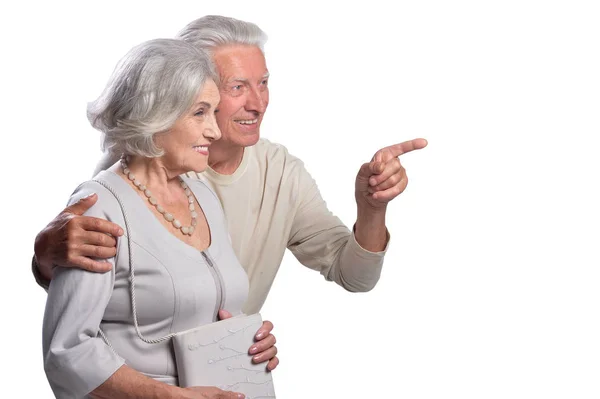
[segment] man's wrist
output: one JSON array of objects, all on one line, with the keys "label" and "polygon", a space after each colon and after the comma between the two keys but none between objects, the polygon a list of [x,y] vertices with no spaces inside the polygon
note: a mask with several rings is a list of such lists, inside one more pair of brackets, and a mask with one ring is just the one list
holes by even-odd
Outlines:
[{"label": "man's wrist", "polygon": [[45,229],[36,236],[34,244],[34,251],[33,264],[38,273],[46,280],[51,280],[52,276],[52,262],[49,262],[41,256],[39,255],[44,253],[47,245],[47,240],[45,232]]},{"label": "man's wrist", "polygon": [[354,235],[357,242],[362,248],[371,252],[379,252],[385,250],[388,235],[385,223],[386,212],[386,208],[364,208],[358,207],[357,212],[357,219],[354,228]]},{"label": "man's wrist", "polygon": [[35,255],[32,258],[32,272],[37,283],[37,284],[46,289],[49,287],[50,279],[51,281],[51,277],[52,276],[48,277],[43,274]]},{"label": "man's wrist", "polygon": [[382,205],[384,206],[376,207],[366,204],[357,203],[357,221],[360,221],[364,223],[375,224],[380,224],[385,227],[385,218],[387,210],[387,204]]}]

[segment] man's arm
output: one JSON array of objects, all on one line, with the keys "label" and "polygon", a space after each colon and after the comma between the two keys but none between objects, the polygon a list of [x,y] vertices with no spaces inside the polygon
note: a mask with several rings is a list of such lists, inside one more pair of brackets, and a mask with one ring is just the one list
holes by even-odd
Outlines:
[{"label": "man's arm", "polygon": [[403,192],[406,188],[408,183],[407,175],[399,160],[399,156],[408,152],[424,148],[427,144],[426,139],[415,139],[409,141],[383,148],[374,155],[371,161],[362,165],[356,177],[355,190],[355,197],[357,205],[357,221],[355,225],[355,235],[358,242],[363,248],[373,252],[382,250],[385,242],[385,217],[388,203]]},{"label": "man's arm", "polygon": [[374,155],[371,161],[362,165],[357,175],[355,186],[355,197],[357,205],[357,220],[355,226],[355,236],[358,243],[364,248],[373,252],[383,250],[387,241],[387,230],[385,226],[385,220],[387,204],[406,189],[408,182],[406,171],[400,162],[399,155],[426,147],[428,142],[424,139],[415,139],[387,147],[380,150]]},{"label": "man's arm", "polygon": [[314,181],[302,165],[300,169],[299,192],[304,193],[296,214],[288,247],[302,264],[320,271],[327,279],[332,280],[350,291],[367,291],[373,288],[378,281],[389,241],[389,235],[385,223],[387,203],[404,191],[408,182],[405,170],[400,163],[398,156],[404,153],[423,148],[428,144],[425,139],[417,139],[385,148],[377,152],[370,162],[363,164],[357,175],[355,189],[355,197],[357,205],[357,218],[352,234],[327,208]]},{"label": "man's arm", "polygon": [[91,257],[105,259],[114,256],[116,252],[116,238],[123,234],[122,227],[103,219],[82,215],[97,202],[97,194],[91,194],[66,208],[39,233],[35,240],[34,250],[35,254],[32,263],[32,269],[37,282],[41,285],[47,287],[52,277],[53,266],[74,267],[96,272],[105,272],[110,270],[111,265],[104,261],[91,259]]},{"label": "man's arm", "polygon": [[[302,264],[321,273],[327,280],[335,282],[347,290],[353,292],[363,292],[371,290],[379,279],[389,236],[383,218],[383,230],[384,234],[383,243],[368,239],[359,244],[358,237],[345,226],[340,219],[330,212],[318,189],[317,185],[300,161],[297,161],[298,185],[295,189],[299,194],[299,203],[295,213],[288,243],[288,248]],[[361,226],[361,233],[367,232],[369,228],[378,229],[382,226],[368,222]],[[376,249],[372,251],[367,248]]]},{"label": "man's arm", "polygon": [[[104,259],[114,256],[116,242],[114,238],[122,235],[123,231],[119,226],[101,219],[82,217],[83,213],[96,203],[98,197],[93,194],[66,208],[36,236],[34,247],[34,255],[32,261],[32,271],[37,283],[47,289],[49,282],[52,278],[52,272],[54,265],[66,267],[74,267],[97,272],[105,272],[111,269],[107,263],[91,259],[93,257]],[[95,169],[93,176],[109,167],[118,160],[118,156],[107,152],[102,156]]]},{"label": "man's arm", "polygon": [[380,209],[371,209],[367,207],[357,206],[357,219],[354,226],[354,235],[357,242],[363,249],[372,252],[380,252],[385,250],[388,240],[388,233],[385,222],[386,216],[386,208]]}]

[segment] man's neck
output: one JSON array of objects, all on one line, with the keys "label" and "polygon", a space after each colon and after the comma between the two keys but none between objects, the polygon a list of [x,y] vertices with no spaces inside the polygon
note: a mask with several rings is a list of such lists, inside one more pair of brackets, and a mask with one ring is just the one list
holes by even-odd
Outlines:
[{"label": "man's neck", "polygon": [[216,172],[223,175],[233,175],[242,161],[244,153],[244,147],[231,145],[222,145],[226,143],[213,143],[210,147],[209,166]]}]

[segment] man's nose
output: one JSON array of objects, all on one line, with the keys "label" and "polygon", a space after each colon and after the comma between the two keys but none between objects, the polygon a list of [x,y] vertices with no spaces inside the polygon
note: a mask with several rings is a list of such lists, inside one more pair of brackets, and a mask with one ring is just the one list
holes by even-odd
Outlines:
[{"label": "man's nose", "polygon": [[263,96],[263,92],[260,91],[255,88],[250,89],[246,103],[246,110],[253,111],[257,112],[261,114],[265,112],[267,104],[266,100]]}]

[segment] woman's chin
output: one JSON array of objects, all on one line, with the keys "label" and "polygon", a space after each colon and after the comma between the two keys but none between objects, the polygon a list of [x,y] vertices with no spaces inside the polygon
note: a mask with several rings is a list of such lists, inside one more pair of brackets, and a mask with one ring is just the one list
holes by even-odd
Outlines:
[{"label": "woman's chin", "polygon": [[192,169],[189,170],[192,171],[196,173],[201,173],[205,171],[208,167],[208,163],[206,162],[202,164],[193,165]]}]

